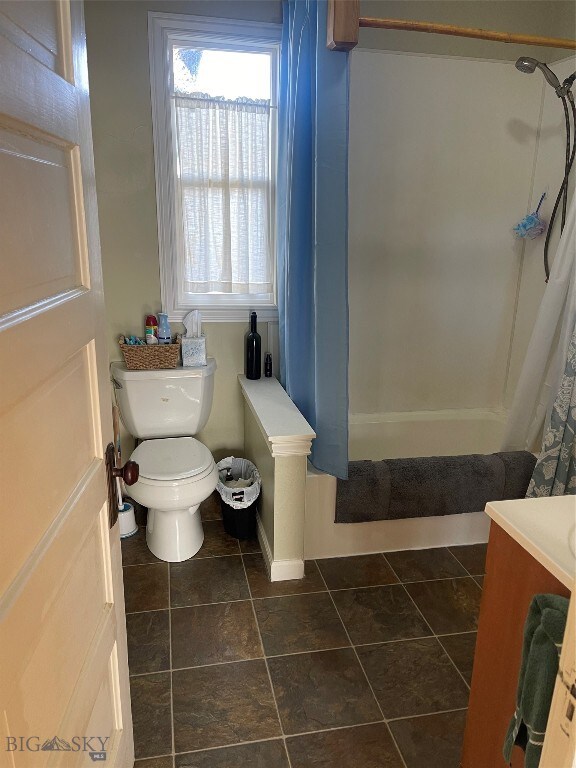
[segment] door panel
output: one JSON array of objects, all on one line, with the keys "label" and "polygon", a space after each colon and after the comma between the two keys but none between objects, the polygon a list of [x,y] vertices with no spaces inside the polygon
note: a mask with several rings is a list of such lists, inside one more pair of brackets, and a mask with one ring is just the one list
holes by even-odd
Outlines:
[{"label": "door panel", "polygon": [[[71,697],[85,659],[85,654],[102,621],[107,621],[110,610],[104,581],[94,579],[94,573],[102,574],[104,566],[104,549],[99,519],[91,517],[91,524],[86,535],[85,529],[73,543],[71,551],[64,553],[64,560],[55,564],[49,550],[36,566],[34,577],[27,580],[5,625],[9,632],[2,634],[1,657],[7,671],[2,680],[2,699],[8,702],[9,726],[14,733],[26,733],[30,724],[48,718],[53,731],[57,732],[60,714],[64,711]],[[40,680],[45,691],[51,691],[49,698],[36,696]],[[47,583],[51,586],[49,595],[42,589],[41,585]],[[43,593],[42,605],[38,605],[37,593]],[[39,609],[34,615],[30,610],[34,604]],[[22,637],[26,637],[25,649],[22,648]],[[77,600],[79,592],[83,597],[82,603]]]},{"label": "door panel", "polygon": [[46,2],[35,0],[24,2],[20,0],[8,0],[3,2],[1,12],[4,16],[3,23],[10,40],[24,50],[30,52],[38,61],[61,75],[65,75],[65,68],[64,59],[66,55],[61,27],[68,20],[68,37],[69,35],[69,21],[66,17],[66,6],[55,2]]},{"label": "door panel", "polygon": [[[81,285],[81,245],[85,243],[85,236],[77,231],[77,226],[83,224],[83,214],[76,212],[76,200],[81,200],[81,182],[74,180],[74,166],[70,149],[23,136],[13,131],[0,130],[0,178],[10,178],[10,185],[0,185],[0,209],[2,213],[2,251],[11,257],[0,262],[0,315],[15,310],[55,294]],[[79,186],[78,197],[74,186]]]},{"label": "door panel", "polygon": [[89,753],[105,750],[107,766],[129,768],[133,763],[123,591],[118,525],[109,530],[104,450],[111,437],[108,368],[89,109],[82,2],[0,2],[0,314],[0,501],[3,531],[0,544],[0,766],[14,768],[66,768],[95,764]]},{"label": "door panel", "polygon": [[[0,359],[9,361],[11,365],[0,368],[1,398],[0,413],[4,413],[34,391],[42,381],[56,375],[65,361],[81,349],[90,345],[94,319],[93,298],[88,290],[83,287],[49,297],[44,301],[0,317]],[[55,356],[53,340],[57,340],[59,353]]]},{"label": "door panel", "polygon": [[5,589],[16,574],[18,567],[29,553],[31,545],[36,545],[68,499],[74,505],[74,489],[88,470],[95,456],[95,428],[90,387],[90,369],[87,349],[82,349],[68,360],[61,370],[49,378],[15,406],[0,416],[0,433],[12,435],[10,443],[4,443],[0,448],[0,487],[5,488],[4,499],[8,509],[27,510],[25,526],[14,526],[11,537],[0,539],[0,557],[3,564],[0,588]]}]

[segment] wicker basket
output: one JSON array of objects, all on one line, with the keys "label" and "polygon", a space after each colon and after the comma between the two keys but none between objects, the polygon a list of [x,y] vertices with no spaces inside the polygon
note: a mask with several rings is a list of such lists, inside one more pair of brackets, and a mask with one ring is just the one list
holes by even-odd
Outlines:
[{"label": "wicker basket", "polygon": [[122,351],[127,368],[131,370],[142,370],[165,369],[176,368],[179,362],[180,356],[180,343],[157,345],[129,345],[120,340],[119,345]]}]

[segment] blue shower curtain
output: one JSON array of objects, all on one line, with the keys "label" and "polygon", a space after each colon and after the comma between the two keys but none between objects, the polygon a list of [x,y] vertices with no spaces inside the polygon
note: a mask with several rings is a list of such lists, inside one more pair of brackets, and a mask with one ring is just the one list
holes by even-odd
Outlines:
[{"label": "blue shower curtain", "polygon": [[316,431],[311,460],[318,469],[344,479],[348,471],[348,327],[347,260],[348,53],[329,51],[326,46],[327,0],[285,0],[278,114],[279,136],[278,167],[278,290],[281,366],[281,380],[289,395]]}]

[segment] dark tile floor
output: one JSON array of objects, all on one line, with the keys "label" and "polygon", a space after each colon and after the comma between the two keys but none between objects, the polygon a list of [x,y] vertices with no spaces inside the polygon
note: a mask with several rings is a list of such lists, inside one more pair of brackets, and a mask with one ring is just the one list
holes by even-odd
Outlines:
[{"label": "dark tile floor", "polygon": [[122,543],[135,745],[138,768],[334,768],[457,768],[467,705],[486,548],[482,545],[399,552],[307,562],[304,580],[292,582],[269,583],[257,540],[239,543],[224,533],[216,500],[211,497],[202,507],[206,543],[192,560],[168,566],[147,551],[144,529]]}]

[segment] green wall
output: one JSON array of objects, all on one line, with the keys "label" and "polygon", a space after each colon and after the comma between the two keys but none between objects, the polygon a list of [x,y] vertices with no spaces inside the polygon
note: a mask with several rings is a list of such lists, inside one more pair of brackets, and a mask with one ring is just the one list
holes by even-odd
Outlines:
[{"label": "green wall", "polygon": [[[191,14],[281,23],[281,0],[200,0],[193,2],[164,2],[160,0],[86,0],[85,8],[94,149],[110,359],[121,359],[117,338],[120,333],[142,334],[145,315],[160,309],[160,289],[149,69],[147,19],[148,11]],[[241,452],[244,442],[243,406],[236,375],[243,371],[243,342],[246,326],[242,323],[214,323],[205,325],[208,354],[216,358],[218,369],[216,376],[213,408],[208,425],[199,436],[218,457]],[[260,331],[266,339],[266,327]],[[131,448],[128,440],[125,452]]]}]

